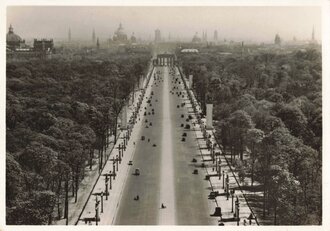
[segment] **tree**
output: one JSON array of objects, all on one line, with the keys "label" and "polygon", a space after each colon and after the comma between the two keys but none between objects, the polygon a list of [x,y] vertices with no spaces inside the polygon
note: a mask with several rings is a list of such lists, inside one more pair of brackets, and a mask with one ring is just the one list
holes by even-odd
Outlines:
[{"label": "tree", "polygon": [[251,118],[245,111],[241,110],[236,110],[238,111],[233,112],[229,118],[229,122],[232,127],[232,144],[234,144],[235,150],[239,150],[240,158],[242,161],[243,159],[243,154],[245,142],[246,132],[247,134],[248,129],[252,127],[252,122]]},{"label": "tree", "polygon": [[254,180],[254,171],[255,161],[258,154],[256,154],[256,152],[260,152],[260,145],[264,137],[264,133],[262,130],[254,128],[247,130],[247,140],[248,146],[251,152],[251,186],[253,186]]},{"label": "tree", "polygon": [[6,157],[6,204],[9,208],[10,207],[14,206],[15,202],[15,200],[19,197],[22,192],[23,171],[20,166],[18,162],[14,159],[13,155],[7,152]]},{"label": "tree", "polygon": [[48,191],[33,191],[28,194],[27,200],[23,200],[19,202],[15,208],[11,208],[9,213],[7,217],[8,224],[25,225],[40,225],[51,224],[52,220],[52,215],[55,204],[55,193]]},{"label": "tree", "polygon": [[282,120],[286,126],[292,133],[294,135],[298,137],[303,137],[303,133],[306,132],[307,120],[305,116],[298,107],[286,105],[282,106],[277,114],[278,117],[282,119]]}]

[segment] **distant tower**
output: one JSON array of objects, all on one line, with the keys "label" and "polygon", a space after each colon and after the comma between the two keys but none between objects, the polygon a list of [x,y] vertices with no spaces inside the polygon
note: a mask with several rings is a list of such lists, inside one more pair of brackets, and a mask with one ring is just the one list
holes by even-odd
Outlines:
[{"label": "distant tower", "polygon": [[97,41],[96,44],[98,50],[100,47],[99,38],[97,38]]},{"label": "distant tower", "polygon": [[312,41],[315,41],[315,33],[314,26],[313,24],[312,35]]},{"label": "distant tower", "polygon": [[207,42],[207,31],[204,31],[203,29],[202,42]]},{"label": "distant tower", "polygon": [[95,29],[93,27],[92,37],[93,45],[95,42],[96,37],[95,34]]},{"label": "distant tower", "polygon": [[241,56],[243,56],[244,50],[244,41],[242,41],[241,44]]},{"label": "distant tower", "polygon": [[214,42],[216,43],[218,40],[218,32],[216,29],[214,32]]},{"label": "distant tower", "polygon": [[159,29],[158,29],[156,30],[155,31],[155,43],[157,43],[161,42],[161,33]]},{"label": "distant tower", "polygon": [[169,31],[168,41],[171,41],[171,33]]},{"label": "distant tower", "polygon": [[279,35],[280,34],[276,34],[275,37],[275,41],[274,39],[275,45],[281,45],[281,39]]},{"label": "distant tower", "polygon": [[10,25],[9,30],[9,34],[15,33],[13,31],[13,28],[11,24]]},{"label": "distant tower", "polygon": [[71,42],[71,28],[69,28],[68,35],[68,41]]}]

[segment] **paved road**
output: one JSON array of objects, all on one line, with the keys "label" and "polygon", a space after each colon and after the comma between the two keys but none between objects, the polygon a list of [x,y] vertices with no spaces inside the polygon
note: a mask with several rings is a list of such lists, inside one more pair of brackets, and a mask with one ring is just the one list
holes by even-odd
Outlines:
[{"label": "paved road", "polygon": [[[185,100],[180,92],[183,90],[179,87],[179,78],[171,76],[169,67],[160,67],[155,71],[159,73],[152,85],[153,96],[151,95],[150,103],[145,110],[147,115],[139,119],[143,120],[144,124],[139,137],[145,136],[145,140],[140,139],[135,141],[136,148],[130,172],[124,189],[115,220],[115,225],[212,225],[217,224],[217,219],[208,215],[212,212],[211,202],[207,199],[209,182],[204,180],[203,168],[199,168],[199,175],[192,174],[196,168],[191,161],[194,158],[198,158],[199,151],[197,145],[196,138],[193,130],[185,130],[180,124],[186,125],[190,122],[185,121],[188,117],[187,108],[180,105]],[[135,168],[140,168],[141,174],[138,176],[133,175]],[[181,141],[183,133],[187,134],[186,141]],[[139,194],[139,201],[133,200]],[[163,202],[166,208],[160,208]],[[184,114],[184,118],[180,117]]]}]

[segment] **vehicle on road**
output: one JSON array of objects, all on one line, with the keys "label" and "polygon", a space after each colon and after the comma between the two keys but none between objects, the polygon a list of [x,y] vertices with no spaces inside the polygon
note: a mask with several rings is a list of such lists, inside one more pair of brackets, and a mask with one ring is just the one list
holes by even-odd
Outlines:
[{"label": "vehicle on road", "polygon": [[131,159],[128,163],[128,165],[133,165],[132,161]]},{"label": "vehicle on road", "polygon": [[134,174],[138,176],[139,174],[140,176],[140,169],[138,168],[136,168]]}]

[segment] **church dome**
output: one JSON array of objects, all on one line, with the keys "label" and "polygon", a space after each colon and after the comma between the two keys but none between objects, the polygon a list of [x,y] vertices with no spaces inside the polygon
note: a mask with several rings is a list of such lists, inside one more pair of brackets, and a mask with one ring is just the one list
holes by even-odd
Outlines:
[{"label": "church dome", "polygon": [[199,37],[197,31],[192,40],[193,43],[200,43],[201,42],[201,38]]},{"label": "church dome", "polygon": [[114,41],[121,42],[126,42],[127,40],[127,36],[124,31],[124,27],[123,29],[121,22],[119,26],[119,27],[115,32],[113,38]]},{"label": "church dome", "polygon": [[120,35],[125,34],[124,31],[124,30],[121,23],[120,22],[119,28],[117,30],[117,34]]},{"label": "church dome", "polygon": [[22,41],[21,37],[14,33],[13,30],[13,28],[10,24],[9,30],[6,36],[6,41],[9,42],[20,42]]}]

